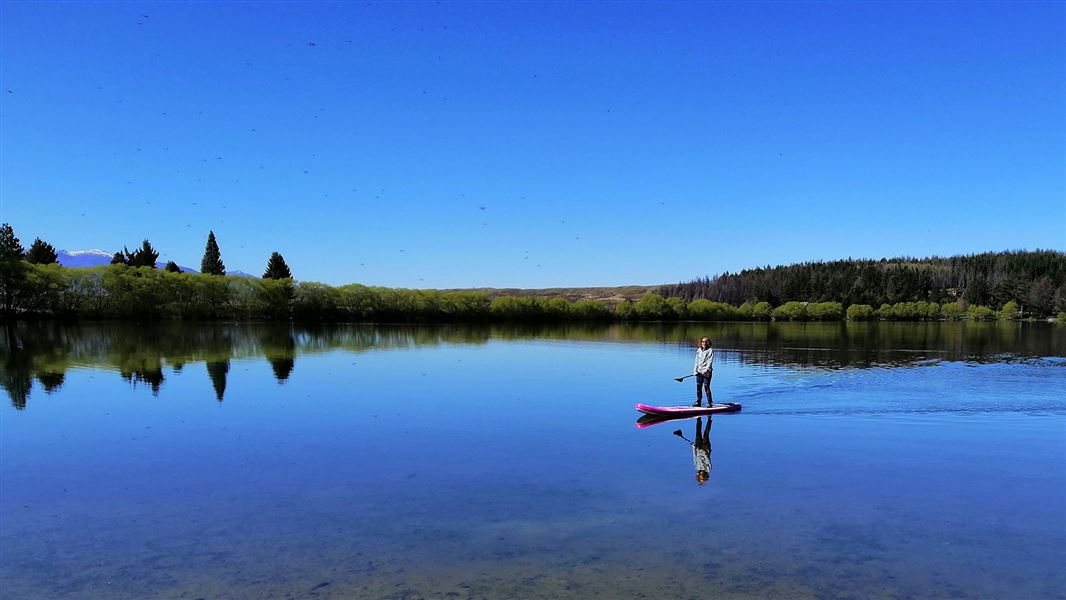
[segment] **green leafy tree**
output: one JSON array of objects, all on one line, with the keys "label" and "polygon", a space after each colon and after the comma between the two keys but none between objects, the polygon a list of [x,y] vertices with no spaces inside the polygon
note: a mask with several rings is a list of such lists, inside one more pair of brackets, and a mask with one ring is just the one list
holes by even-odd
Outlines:
[{"label": "green leafy tree", "polygon": [[1011,300],[1004,304],[999,312],[998,317],[1003,320],[1009,320],[1017,318],[1019,311],[1019,307],[1017,302]]},{"label": "green leafy tree", "polygon": [[939,319],[941,312],[941,307],[939,303],[935,302],[918,302],[919,308],[923,319],[934,320]]},{"label": "green leafy tree", "polygon": [[844,315],[844,310],[841,304],[837,302],[823,302],[819,303],[812,303],[808,304],[807,309],[808,317],[813,320],[828,321],[839,321]]},{"label": "green leafy tree", "polygon": [[165,266],[165,271],[173,273],[180,273],[181,271],[180,267],[178,266],[176,262],[172,261],[168,261]]},{"label": "green leafy tree", "polygon": [[894,319],[904,321],[910,321],[917,320],[920,316],[916,303],[912,302],[898,302],[892,306],[892,315]]},{"label": "green leafy tree", "polygon": [[848,307],[846,314],[848,320],[859,321],[864,321],[871,320],[874,315],[874,311],[873,307],[867,304],[853,304]]},{"label": "green leafy tree", "polygon": [[52,245],[45,242],[38,237],[34,241],[26,255],[26,260],[32,264],[50,264],[58,262],[58,256],[56,250]]},{"label": "green leafy tree", "polygon": [[571,308],[571,314],[578,319],[591,320],[605,320],[610,318],[611,313],[608,307],[602,302],[596,300],[584,299],[574,303]]},{"label": "green leafy tree", "polygon": [[687,306],[683,299],[675,297],[670,297],[666,299],[670,312],[672,312],[674,318],[681,319],[685,319],[689,317]]},{"label": "green leafy tree", "polygon": [[282,255],[275,251],[271,255],[268,261],[267,268],[263,275],[263,279],[292,279],[292,274]]},{"label": "green leafy tree", "polygon": [[[739,320],[743,318],[749,318],[743,316],[739,309],[727,304],[719,302],[714,302],[704,299],[698,299],[692,301],[686,308],[687,317],[695,320],[712,321],[726,321]],[[751,306],[748,304],[748,314],[751,315]]]},{"label": "green leafy tree", "polygon": [[[626,299],[623,299],[614,306],[614,313],[617,318],[627,320],[636,318],[636,311],[633,303]],[[495,300],[493,302],[495,305]]]},{"label": "green leafy tree", "polygon": [[559,297],[553,298],[537,298],[535,304],[541,317],[548,320],[562,320],[570,317],[570,304],[565,298]]},{"label": "green leafy tree", "polygon": [[127,253],[126,264],[132,267],[148,267],[155,268],[156,262],[159,256],[158,252],[154,249],[149,241],[146,239],[142,241],[142,246],[131,254]]},{"label": "green leafy tree", "polygon": [[216,275],[220,276],[226,273],[224,264],[221,258],[219,248],[213,231],[210,230],[201,264],[201,272],[205,274]]},{"label": "green leafy tree", "polygon": [[956,301],[957,302],[944,303],[941,307],[941,313],[944,318],[948,320],[960,320],[966,311],[960,302]]},{"label": "green leafy tree", "polygon": [[775,320],[802,321],[808,318],[807,306],[804,303],[796,301],[789,301],[773,310],[772,315]]},{"label": "green leafy tree", "polygon": [[971,319],[975,321],[989,321],[995,319],[995,311],[986,306],[980,306],[972,305],[969,310],[968,313]]},{"label": "green leafy tree", "polygon": [[752,313],[752,317],[757,320],[769,320],[772,316],[772,305],[766,301],[760,301],[753,306]]},{"label": "green leafy tree", "polygon": [[[292,300],[295,295],[295,290],[292,284],[292,279],[260,279],[255,282],[256,297],[258,301],[259,309],[264,317],[271,319],[286,320],[292,316]],[[370,316],[366,314],[356,314],[353,319],[363,319]],[[247,280],[242,278],[242,282]],[[339,289],[337,293],[342,293]]]},{"label": "green leafy tree", "polygon": [[638,318],[644,320],[663,320],[677,318],[668,302],[660,295],[653,292],[648,292],[641,297],[635,305],[634,309]]},{"label": "green leafy tree", "polygon": [[741,319],[748,320],[753,318],[754,306],[750,301],[746,301],[738,307],[738,314]]},{"label": "green leafy tree", "polygon": [[885,303],[875,310],[875,315],[878,319],[885,320],[890,320],[895,317],[892,305]]}]

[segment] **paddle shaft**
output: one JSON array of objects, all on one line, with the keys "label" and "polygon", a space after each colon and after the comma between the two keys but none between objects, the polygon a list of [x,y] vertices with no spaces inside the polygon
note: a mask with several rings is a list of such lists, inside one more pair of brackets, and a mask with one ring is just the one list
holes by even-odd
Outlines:
[{"label": "paddle shaft", "polygon": [[685,379],[695,376],[695,374],[689,374],[691,375],[682,376],[684,377],[675,378],[675,381],[681,382]]}]

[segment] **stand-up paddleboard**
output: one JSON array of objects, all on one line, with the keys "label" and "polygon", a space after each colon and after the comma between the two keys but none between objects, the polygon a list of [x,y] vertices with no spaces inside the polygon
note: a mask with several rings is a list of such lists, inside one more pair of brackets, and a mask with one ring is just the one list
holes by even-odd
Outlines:
[{"label": "stand-up paddleboard", "polygon": [[657,417],[672,418],[682,418],[699,416],[725,412],[733,412],[740,411],[742,407],[739,403],[734,403],[714,404],[710,406],[693,406],[689,405],[656,407],[638,403],[635,408],[644,414]]}]

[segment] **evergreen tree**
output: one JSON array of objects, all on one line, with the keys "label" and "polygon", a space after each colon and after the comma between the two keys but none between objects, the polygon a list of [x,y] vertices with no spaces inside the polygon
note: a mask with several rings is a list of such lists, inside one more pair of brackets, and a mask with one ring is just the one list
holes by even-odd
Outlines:
[{"label": "evergreen tree", "polygon": [[27,266],[22,260],[25,254],[24,250],[19,240],[15,235],[12,227],[5,223],[0,228],[0,299],[2,299],[5,316],[10,317],[14,311],[17,299],[25,290],[27,277]]},{"label": "evergreen tree", "polygon": [[132,253],[127,255],[127,264],[132,267],[140,267],[142,266],[154,268],[159,255],[154,249],[148,240],[144,239],[141,247]]},{"label": "evergreen tree", "polygon": [[110,264],[127,264],[127,256],[129,255],[128,250],[123,249],[125,250],[114,253],[112,257]]},{"label": "evergreen tree", "polygon": [[180,267],[173,261],[168,261],[165,266],[165,269],[167,272],[180,273],[181,271]]},{"label": "evergreen tree", "polygon": [[1042,316],[1052,314],[1055,304],[1055,295],[1056,289],[1049,277],[1043,276],[1032,283],[1029,289],[1028,296],[1028,301],[1030,306],[1035,313]]},{"label": "evergreen tree", "polygon": [[267,267],[263,277],[265,279],[283,279],[292,278],[292,274],[283,257],[276,250],[269,258]]},{"label": "evergreen tree", "polygon": [[55,249],[52,245],[45,242],[38,237],[31,246],[26,255],[26,260],[31,263],[36,264],[49,264],[56,263],[58,259],[57,253]]},{"label": "evergreen tree", "polygon": [[987,303],[989,295],[987,281],[982,277],[977,277],[967,285],[963,297],[967,301],[973,305],[981,305]]},{"label": "evergreen tree", "polygon": [[216,395],[216,398],[220,403],[223,399],[227,382],[227,377],[230,367],[229,359],[220,361],[207,362],[206,367]]},{"label": "evergreen tree", "polygon": [[1054,309],[1059,312],[1066,312],[1066,284],[1062,284],[1056,289],[1053,300],[1054,300]]},{"label": "evergreen tree", "polygon": [[9,224],[5,223],[0,228],[0,261],[14,261],[21,260],[25,255],[25,251],[19,240],[15,235],[13,229]]},{"label": "evergreen tree", "polygon": [[268,359],[270,363],[276,379],[279,384],[288,379],[294,368],[294,359],[290,356],[285,357],[274,357]]},{"label": "evergreen tree", "polygon": [[220,251],[213,231],[210,230],[201,264],[201,271],[203,274],[220,275],[225,275],[225,267],[220,255]]}]

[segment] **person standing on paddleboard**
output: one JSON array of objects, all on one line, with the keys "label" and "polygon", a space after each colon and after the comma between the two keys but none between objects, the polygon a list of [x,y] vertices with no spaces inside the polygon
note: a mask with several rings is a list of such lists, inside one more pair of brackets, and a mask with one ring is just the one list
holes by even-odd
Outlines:
[{"label": "person standing on paddleboard", "polygon": [[697,348],[694,369],[693,373],[696,377],[696,387],[697,399],[693,406],[701,406],[704,389],[705,390],[709,407],[712,403],[710,385],[713,372],[713,350],[711,342],[708,337],[702,337]]}]

